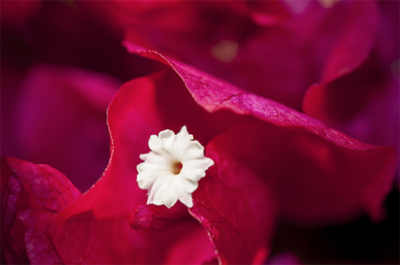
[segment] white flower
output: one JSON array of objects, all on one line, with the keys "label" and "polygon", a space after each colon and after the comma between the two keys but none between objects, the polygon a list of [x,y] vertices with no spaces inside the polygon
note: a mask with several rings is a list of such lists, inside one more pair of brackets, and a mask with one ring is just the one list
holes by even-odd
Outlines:
[{"label": "white flower", "polygon": [[205,176],[205,171],[214,164],[213,160],[204,156],[204,147],[189,134],[185,126],[183,126],[180,132],[177,134],[170,130],[161,131],[158,136],[152,134],[149,140],[149,145],[151,152],[139,156],[144,162],[137,166],[138,173],[137,177],[137,181],[140,188],[149,190],[147,204],[164,205],[170,208],[179,200],[189,208],[193,206],[193,202],[191,194],[197,189],[199,180]]}]

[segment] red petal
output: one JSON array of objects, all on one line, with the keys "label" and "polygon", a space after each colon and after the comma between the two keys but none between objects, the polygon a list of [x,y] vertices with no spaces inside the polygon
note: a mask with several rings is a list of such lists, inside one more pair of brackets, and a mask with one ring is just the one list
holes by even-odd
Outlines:
[{"label": "red petal", "polygon": [[327,84],[318,84],[310,87],[303,101],[303,108],[306,113],[322,121],[328,125],[358,139],[373,144],[395,146],[398,150],[399,136],[399,82],[385,69],[380,69],[379,65],[372,56],[368,61],[352,73]]},{"label": "red petal", "polygon": [[399,59],[400,52],[398,48],[400,41],[400,24],[398,23],[400,16],[400,1],[379,1],[380,13],[380,25],[378,33],[376,48],[377,48],[379,58],[382,60],[383,65],[388,65]]},{"label": "red petal", "polygon": [[331,120],[340,120],[345,121],[350,119],[364,109],[370,99],[380,90],[385,91],[388,84],[387,74],[378,67],[376,60],[372,56],[366,63],[350,74],[329,83],[323,83],[314,85],[309,88],[303,100],[303,108],[306,113],[324,122],[328,122]]},{"label": "red petal", "polygon": [[247,1],[251,9],[251,16],[254,21],[260,25],[265,26],[272,26],[276,24],[289,18],[291,15],[288,9],[284,4],[284,0],[274,0],[270,1]]},{"label": "red petal", "polygon": [[349,118],[359,111],[366,103],[371,92],[378,90],[384,85],[384,79],[381,69],[378,68],[377,61],[373,54],[369,57],[371,51],[375,43],[377,28],[378,30],[378,8],[375,1],[369,1],[356,0],[348,2],[348,6],[345,10],[345,27],[340,33],[339,40],[334,46],[329,56],[325,66],[323,77],[320,84],[311,86],[303,99],[303,108],[306,113],[325,122],[329,122],[328,115],[332,115],[336,118]]},{"label": "red petal", "polygon": [[[195,14],[188,18],[183,11],[181,16],[169,13],[165,8],[158,11],[165,18],[176,20],[181,20],[181,24],[190,25],[191,32],[187,33],[182,32],[178,26],[168,28],[153,26],[159,30],[155,32],[149,30],[142,32],[132,25],[126,27],[131,41],[148,49],[153,49],[173,58],[189,64],[230,82],[246,90],[278,101],[296,109],[300,109],[303,95],[311,84],[322,80],[326,82],[351,72],[365,61],[373,47],[376,37],[376,31],[378,24],[378,10],[374,1],[343,1],[328,9],[323,7],[316,1],[312,1],[309,7],[302,12],[273,27],[257,27],[245,19],[236,19],[234,24],[221,15],[219,20],[220,24],[209,29],[200,23],[195,28],[190,24],[200,19],[193,18],[201,11],[192,11]],[[227,46],[225,51],[229,54],[233,45],[237,45],[235,54],[226,58],[231,60],[221,62],[212,55],[212,51],[221,44],[213,38],[216,34],[220,40],[233,44]],[[277,10],[278,16],[284,16],[282,4],[277,1],[259,1],[248,4],[264,7],[267,5],[265,17],[270,18],[269,11],[273,14],[276,6],[281,6]],[[135,14],[136,19],[146,25],[145,16],[139,16]],[[266,10],[256,10],[261,13]],[[252,14],[257,17],[257,13]]]},{"label": "red petal", "polygon": [[376,1],[350,1],[336,4],[334,7],[341,11],[340,25],[335,19],[331,22],[338,26],[340,35],[338,36],[338,40],[335,44],[327,59],[322,79],[323,82],[329,82],[334,80],[351,72],[362,64],[367,58],[372,49],[375,44],[376,37],[379,21],[378,7]]},{"label": "red petal", "polygon": [[37,165],[17,159],[9,158],[2,158],[2,181],[2,218],[2,254],[8,262],[28,262],[23,260],[24,256],[29,256],[29,261],[33,263],[52,264],[61,262],[49,238],[48,234],[49,223],[54,216],[66,206],[76,200],[81,194],[64,175],[52,168],[46,165]]},{"label": "red petal", "polygon": [[[52,224],[53,228],[51,237],[62,261],[66,263],[107,263],[111,264],[120,263],[130,264],[137,263],[141,264],[145,263],[158,264],[165,262],[176,263],[186,263],[182,258],[188,258],[187,263],[199,263],[212,257],[213,247],[209,241],[203,227],[193,220],[182,221],[163,230],[132,230],[129,225],[129,214],[135,206],[146,203],[146,192],[138,188],[136,181],[137,172],[136,167],[139,162],[139,154],[148,152],[147,142],[151,134],[155,134],[164,129],[160,124],[155,97],[153,76],[134,80],[125,84],[119,91],[111,103],[108,112],[108,121],[111,137],[111,156],[109,164],[102,178],[79,200],[60,213]],[[193,255],[187,255],[182,250],[181,245],[191,248],[198,248],[199,244],[205,248]]]},{"label": "red petal", "polygon": [[[28,263],[29,261],[23,238],[26,229],[21,225],[21,221],[16,223],[17,205],[21,195],[21,183],[13,176],[12,169],[7,165],[6,161],[2,157],[1,166],[1,182],[2,186],[1,197],[1,251],[2,263]],[[14,227],[12,235],[11,232]]]},{"label": "red petal", "polygon": [[[270,224],[263,228],[258,220],[271,220],[268,212],[260,211],[254,218],[256,225],[253,229],[242,219],[234,215],[229,217],[221,205],[215,205],[214,201],[222,200],[221,194],[214,193],[213,186],[223,189],[221,181],[235,165],[241,168],[239,161],[250,166],[260,177],[267,172],[273,175],[265,181],[267,185],[258,185],[256,174],[244,181],[252,183],[250,190],[260,188],[264,192],[254,192],[256,199],[245,204],[250,206],[242,211],[256,214],[254,203],[265,203],[257,197],[266,195],[264,189],[269,186],[276,193],[282,185],[273,176],[279,176],[277,169],[284,169],[283,180],[289,180],[288,190],[274,195],[283,203],[283,213],[301,220],[325,221],[325,218],[336,218],[351,214],[366,204],[372,212],[379,210],[381,198],[387,190],[387,181],[392,175],[395,162],[391,150],[366,145],[342,135],[299,113],[272,101],[247,93],[205,74],[177,62],[168,61],[153,53],[159,60],[170,63],[180,75],[194,98],[201,106],[210,111],[226,108],[238,113],[247,114],[280,126],[266,125],[245,125],[243,136],[235,130],[211,142],[217,150],[215,160],[236,161],[225,165],[218,163],[222,174],[206,181],[214,182],[208,192],[205,184],[199,200],[210,198],[211,209],[200,205],[193,213],[216,238],[213,242],[217,245],[221,261],[235,261],[258,262],[264,258],[268,251],[264,244],[265,236],[269,234]],[[131,263],[174,261],[192,258],[197,262],[207,259],[212,262],[212,248],[201,227],[190,221],[185,222],[159,233],[148,231],[131,231],[127,222],[130,210],[139,203],[144,203],[146,193],[137,188],[135,181],[138,154],[147,149],[148,135],[162,130],[155,101],[154,76],[129,82],[120,91],[110,106],[108,118],[112,141],[112,153],[109,165],[104,176],[87,194],[60,213],[52,223],[52,241],[62,261],[68,263],[84,262]],[[316,204],[314,209],[304,208],[320,189],[330,191],[326,184],[314,176],[324,176],[334,183],[333,190],[337,192],[337,183],[343,184],[343,179],[336,180],[342,169],[348,178],[359,172],[367,174],[367,188],[361,185],[362,192],[355,190],[344,191],[344,200],[334,192],[329,192],[321,199],[325,204]],[[272,154],[282,161],[286,161],[300,169],[295,173],[303,177],[300,187],[293,178],[293,172],[276,162],[277,168],[264,169],[266,159],[256,160]],[[285,139],[277,142],[279,148],[271,146],[275,153],[261,147],[259,142],[254,143],[260,132],[263,136],[273,132],[275,137],[267,137],[262,143],[268,147],[270,139]],[[182,246],[194,247],[200,243],[206,245],[204,251],[198,252],[199,256],[185,256],[181,250]],[[355,195],[363,196],[343,209],[343,202]],[[377,173],[383,174],[380,185],[370,187]],[[250,248],[243,251],[241,256],[230,251],[247,244]],[[369,165],[368,172],[359,165],[379,157],[374,165]],[[234,227],[218,226],[219,217],[225,218]],[[232,143],[240,143],[245,138],[245,145],[240,144],[240,150],[230,150]],[[282,147],[294,153],[284,154],[277,152]],[[253,237],[255,231],[261,231],[262,237]],[[236,178],[237,184],[241,186],[243,178]],[[238,239],[226,242],[229,235]],[[338,165],[332,173],[331,163]],[[353,189],[354,185],[352,177],[349,187]],[[296,189],[291,188],[291,182],[296,183]],[[296,201],[290,198],[294,193]],[[332,202],[333,197],[340,202]],[[253,133],[248,140],[249,131]],[[300,157],[304,163],[297,162]],[[269,153],[257,153],[261,150]],[[387,163],[387,169],[381,169]]]},{"label": "red petal", "polygon": [[396,156],[392,148],[368,146],[364,145],[363,149],[352,149],[339,141],[351,139],[330,129],[330,133],[344,138],[333,143],[322,138],[310,132],[310,130],[298,128],[287,128],[258,122],[239,126],[215,138],[212,142],[219,154],[226,154],[251,167],[270,189],[274,193],[282,215],[291,220],[309,224],[335,223],[356,217],[362,212],[366,212],[375,220],[381,218],[383,212],[381,207],[386,194],[390,191],[396,165]]},{"label": "red petal", "polygon": [[192,96],[195,102],[209,112],[215,112],[221,110],[228,109],[235,113],[243,115],[250,115],[264,121],[280,126],[299,127],[313,133],[326,140],[351,150],[364,150],[375,149],[376,147],[371,145],[365,144],[358,141],[327,127],[313,118],[294,110],[274,101],[244,91],[228,83],[218,79],[193,67],[169,58],[167,58],[154,51],[148,51],[126,40],[124,44],[130,52],[135,53],[159,61],[163,63],[175,71],[182,80],[184,84]]},{"label": "red petal", "polygon": [[209,10],[221,8],[225,9],[230,9],[234,12],[246,16],[248,16],[256,23],[263,26],[268,26],[275,25],[280,22],[290,17],[291,14],[286,6],[281,1],[277,0],[262,1],[264,0],[237,0],[233,1],[229,0],[219,1],[205,1],[203,0],[198,2],[202,4],[206,2],[208,6],[203,6]]},{"label": "red petal", "polygon": [[[398,20],[399,2],[395,1],[387,2],[379,2],[380,8],[380,25],[376,39],[376,44],[373,50],[369,52],[369,58],[349,73],[330,82],[320,83],[309,88],[303,99],[303,109],[307,114],[320,120],[326,124],[360,140],[374,144],[395,146],[398,150],[399,134],[399,98],[398,94],[399,88],[399,83],[393,75],[393,70],[389,67],[392,62],[398,58],[398,48],[399,32],[395,30],[399,25],[393,21]],[[375,20],[375,3],[354,1],[350,6],[355,7],[359,4],[365,12],[369,9],[370,15],[360,13],[360,19],[371,20],[367,24]],[[369,41],[358,44],[365,46],[357,48],[359,51],[355,53],[356,57],[363,53],[367,53],[367,48]],[[367,34],[364,29],[357,34]],[[353,63],[361,62],[354,59]]]},{"label": "red petal", "polygon": [[264,262],[270,251],[268,241],[272,236],[274,223],[276,219],[276,203],[269,189],[247,165],[220,150],[213,139],[206,149],[206,155],[216,163],[207,172],[207,176],[199,182],[199,187],[193,194],[194,206],[188,210],[207,230],[218,251],[218,258],[221,264],[260,264]]},{"label": "red petal", "polygon": [[160,206],[152,205],[137,205],[132,212],[129,219],[129,223],[132,229],[140,230],[149,229],[162,229],[170,226],[175,223],[188,218],[189,216],[185,206],[181,203],[177,203],[170,209],[166,208],[164,205]]},{"label": "red petal", "polygon": [[[281,207],[282,214],[288,218],[310,224],[342,221],[353,217],[364,211],[368,212],[373,219],[380,219],[382,212],[381,206],[384,198],[390,189],[396,165],[396,157],[393,149],[378,147],[362,143],[326,126],[307,116],[273,101],[241,90],[196,69],[171,59],[166,58],[156,52],[149,52],[129,42],[124,42],[129,51],[162,62],[177,73],[196,102],[210,113],[223,109],[228,109],[238,114],[249,115],[267,122],[256,125],[247,124],[212,140],[213,146],[217,146],[218,155],[227,154],[235,161],[239,161],[255,170],[257,174],[274,193]],[[213,234],[226,234],[225,226],[216,228],[211,225],[218,217],[214,210],[194,214],[201,222],[204,216],[205,227]],[[233,260],[240,259],[234,255],[223,254],[226,243],[228,248],[235,248],[226,242],[221,243],[214,240],[222,259]],[[244,257],[249,263],[249,257],[255,254],[256,250],[252,249]],[[210,200],[210,203],[218,202],[219,198]]]},{"label": "red petal", "polygon": [[82,191],[87,190],[100,176],[107,164],[109,152],[109,138],[107,128],[104,122],[106,109],[112,97],[119,87],[120,82],[109,76],[103,74],[85,71],[80,69],[47,65],[39,65],[31,69],[24,80],[23,89],[17,105],[16,133],[21,151],[20,157],[36,163],[44,163],[54,166],[69,176],[72,182]]}]

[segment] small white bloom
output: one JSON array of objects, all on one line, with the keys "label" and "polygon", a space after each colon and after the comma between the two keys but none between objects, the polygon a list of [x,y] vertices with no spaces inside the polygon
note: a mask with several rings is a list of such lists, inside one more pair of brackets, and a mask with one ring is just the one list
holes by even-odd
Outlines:
[{"label": "small white bloom", "polygon": [[140,188],[149,190],[147,204],[164,205],[170,208],[179,200],[189,208],[193,206],[193,203],[191,194],[197,189],[199,180],[205,176],[205,171],[214,164],[213,160],[204,156],[204,147],[189,134],[185,126],[183,126],[180,132],[177,134],[170,130],[161,131],[158,136],[152,134],[149,140],[149,145],[151,152],[139,156],[144,162],[139,164],[137,167],[138,172],[137,181]]}]

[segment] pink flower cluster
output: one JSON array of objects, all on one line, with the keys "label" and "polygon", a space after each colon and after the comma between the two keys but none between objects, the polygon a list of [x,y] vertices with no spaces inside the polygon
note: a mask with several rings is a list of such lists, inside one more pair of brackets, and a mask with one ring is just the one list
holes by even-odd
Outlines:
[{"label": "pink flower cluster", "polygon": [[[253,1],[238,0],[234,1],[86,1],[82,0],[48,1],[33,0],[29,1],[2,1],[1,6],[1,257],[2,263],[65,264],[292,264],[310,263],[299,253],[278,253],[274,244],[278,223],[283,222],[315,228],[346,223],[366,215],[375,223],[386,219],[384,201],[393,189],[398,189],[399,115],[399,6],[398,1],[353,0],[331,1],[293,1],[287,0]],[[205,154],[215,162],[192,195],[194,206],[189,208],[179,202],[171,208],[146,204],[147,192],[139,188],[136,180],[139,155],[149,152],[148,139],[166,128],[178,132],[183,125],[205,148]]]}]

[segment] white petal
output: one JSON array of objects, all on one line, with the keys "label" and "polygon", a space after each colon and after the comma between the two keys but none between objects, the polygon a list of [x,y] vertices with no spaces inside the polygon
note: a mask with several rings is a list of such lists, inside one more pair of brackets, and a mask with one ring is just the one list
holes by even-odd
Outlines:
[{"label": "white petal", "polygon": [[145,162],[140,164],[137,167],[138,172],[141,173],[145,171],[169,171],[170,167],[169,168],[169,164],[165,163],[153,164]]},{"label": "white petal", "polygon": [[172,148],[174,144],[175,140],[176,137],[174,132],[170,130],[164,130],[159,133],[159,138],[162,142],[163,146],[164,149],[168,150]]},{"label": "white petal", "polygon": [[192,169],[201,169],[206,170],[213,165],[214,165],[214,161],[209,158],[205,157],[203,157],[203,158],[191,160],[186,161],[184,165],[186,170],[187,168],[188,170]]},{"label": "white petal", "polygon": [[171,152],[173,154],[174,158],[180,161],[181,161],[185,151],[193,138],[193,136],[187,133],[186,126],[183,126],[181,130],[176,136],[176,139],[175,144],[172,149]]},{"label": "white petal", "polygon": [[149,140],[148,144],[150,148],[153,152],[158,153],[162,152],[162,146],[163,148],[162,141],[155,135],[151,135]]},{"label": "white petal", "polygon": [[[173,131],[169,130],[161,131],[157,136],[152,134],[149,140],[149,145],[151,152],[139,156],[144,162],[139,164],[137,167],[138,172],[137,179],[138,184],[141,189],[148,189],[148,204],[152,203],[158,205],[163,205],[171,207],[179,200],[188,207],[193,207],[193,201],[191,195],[198,187],[198,181],[207,174],[204,172],[215,163],[212,160],[204,156],[204,147],[197,141],[193,140],[193,136],[188,133],[186,126],[183,126],[180,132],[175,135]],[[176,163],[181,163],[182,167],[179,173],[176,172]]]},{"label": "white petal", "polygon": [[186,147],[183,153],[182,158],[182,162],[183,162],[194,159],[198,159],[204,157],[204,147],[197,141],[191,141]]},{"label": "white petal", "polygon": [[198,182],[197,181],[193,181],[189,179],[183,177],[182,180],[181,179],[184,188],[188,193],[192,193],[196,190],[198,186]]},{"label": "white petal", "polygon": [[140,158],[144,161],[151,164],[163,164],[167,166],[171,165],[169,164],[171,163],[169,158],[152,152],[149,152],[149,153],[142,155],[140,155]]},{"label": "white petal", "polygon": [[193,205],[193,200],[191,195],[190,194],[186,194],[183,198],[183,195],[182,198],[181,196],[179,200],[185,205],[189,208],[191,208]]},{"label": "white petal", "polygon": [[137,180],[139,188],[145,190],[145,189],[149,189],[153,184],[155,180],[157,177],[155,175],[140,173],[139,175],[138,173]]},{"label": "white petal", "polygon": [[205,177],[206,172],[202,169],[189,169],[191,170],[186,170],[181,172],[181,175],[185,178],[195,182],[198,182],[201,178]]},{"label": "white petal", "polygon": [[156,192],[154,196],[153,204],[160,205],[164,205],[169,208],[173,206],[177,201],[178,197],[175,191],[174,186],[171,179],[167,180],[169,181],[164,182]]},{"label": "white petal", "polygon": [[164,176],[168,176],[170,175],[169,170],[147,170],[140,172],[137,176],[137,180],[138,184],[141,189],[149,189],[153,185],[156,180]]},{"label": "white petal", "polygon": [[184,138],[188,138],[189,140],[193,140],[193,135],[189,134],[187,130],[187,127],[185,126],[183,126],[178,134],[183,136]]},{"label": "white petal", "polygon": [[149,190],[148,199],[147,203],[149,204],[153,203],[154,198],[155,194],[166,180],[167,178],[166,176],[162,176],[158,178],[157,178],[152,186]]},{"label": "white petal", "polygon": [[[191,195],[192,192],[188,192],[185,188],[183,182],[182,182],[179,180],[175,180],[175,184],[174,182],[176,192],[180,201],[188,207],[190,207],[189,208],[193,206],[193,201]],[[196,187],[197,189],[197,186]]]}]

